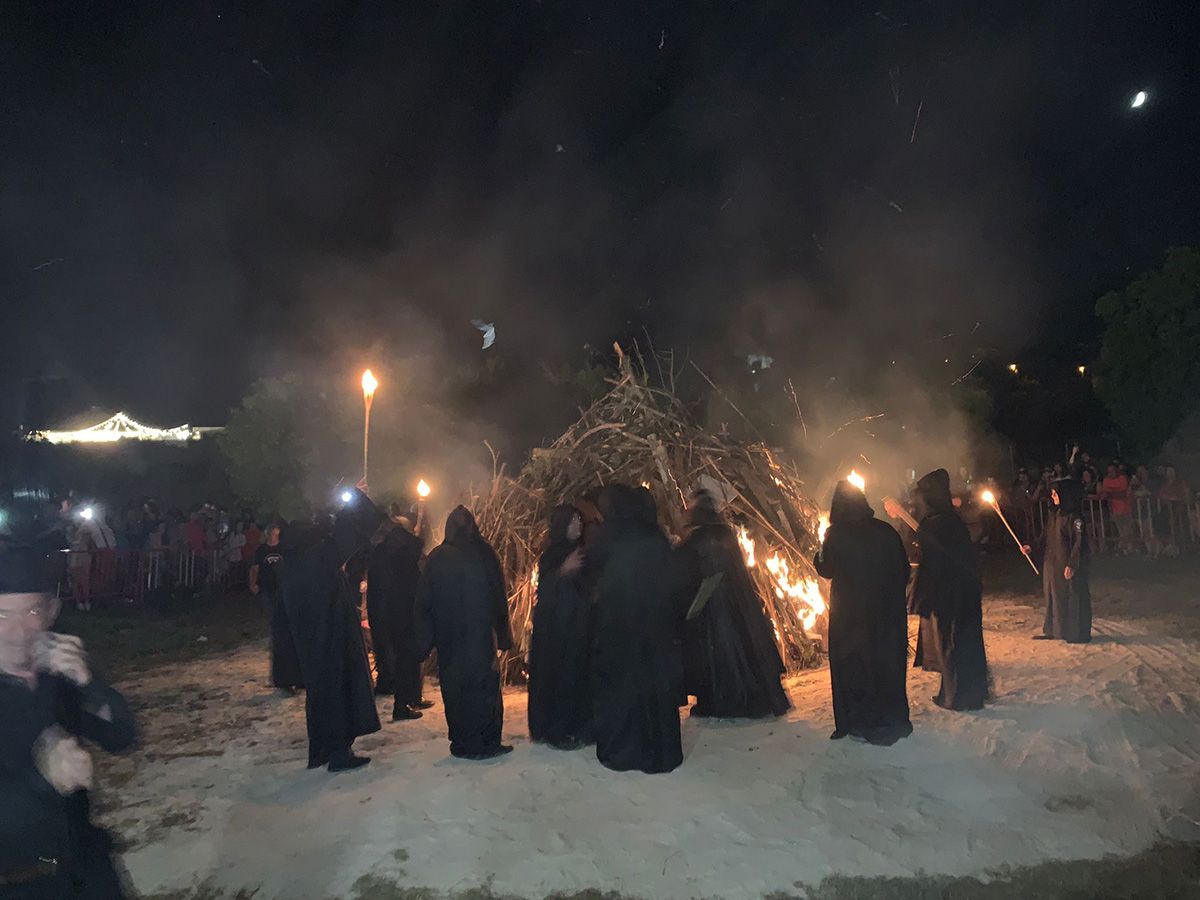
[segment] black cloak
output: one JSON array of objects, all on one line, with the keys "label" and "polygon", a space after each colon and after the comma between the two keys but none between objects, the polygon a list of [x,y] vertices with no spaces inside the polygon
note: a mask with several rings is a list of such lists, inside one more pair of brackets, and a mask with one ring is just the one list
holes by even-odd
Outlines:
[{"label": "black cloak", "polygon": [[[1043,579],[1046,609],[1043,631],[1046,636],[1072,643],[1085,643],[1091,640],[1092,609],[1089,584],[1090,548],[1082,512],[1083,492],[1079,482],[1069,478],[1056,481],[1053,486],[1060,500],[1046,529],[1046,549],[1043,564]],[[1068,567],[1073,570],[1071,580],[1066,579],[1065,571]]]},{"label": "black cloak", "polygon": [[818,574],[832,581],[829,609],[828,646],[836,737],[850,735],[886,746],[912,733],[906,690],[907,636],[906,589],[910,568],[902,540],[891,526],[875,518],[863,492],[843,480],[835,488],[826,540],[814,561]]},{"label": "black cloak", "polygon": [[589,657],[591,649],[591,597],[583,568],[569,573],[560,573],[563,563],[581,544],[580,540],[569,540],[567,531],[572,521],[583,516],[573,505],[557,506],[550,514],[548,541],[538,563],[537,603],[534,609],[529,661],[528,718],[530,736],[534,741],[567,747],[590,740],[591,730],[591,685],[589,679]]},{"label": "black cloak", "polygon": [[267,609],[270,627],[270,660],[271,682],[273,686],[285,689],[296,689],[304,686],[303,670],[296,642],[295,633],[282,597],[282,564],[283,546],[272,546],[262,543],[257,551],[262,557],[261,562],[256,558],[255,565],[259,566],[258,582],[262,599]]},{"label": "black cloak", "polygon": [[309,745],[309,768],[319,767],[348,753],[354,739],[380,730],[359,610],[359,568],[354,563],[362,554],[381,517],[365,494],[356,491],[331,528],[326,523],[294,528],[285,545],[282,586],[283,600],[296,638],[306,689],[306,714]]},{"label": "black cloak", "polygon": [[424,547],[423,540],[399,523],[393,525],[372,548],[369,554],[367,604],[378,677],[377,690],[382,693],[394,693],[396,705],[411,706],[422,701],[421,656],[416,642],[415,627],[415,602],[420,573],[420,562]]},{"label": "black cloak", "polygon": [[927,510],[917,532],[920,561],[912,598],[912,612],[921,618],[914,666],[942,673],[941,686],[933,702],[948,709],[961,710],[981,709],[988,697],[988,677],[982,625],[982,592],[978,558],[967,528],[953,508],[947,470],[939,469],[921,478],[916,489],[924,498]]},{"label": "black cloak", "polygon": [[716,585],[701,609],[691,620],[685,620],[683,653],[686,692],[698,697],[692,715],[731,718],[752,718],[781,715],[791,707],[780,681],[784,668],[763,603],[750,576],[733,530],[722,520],[711,498],[704,496],[692,505],[689,535],[675,553],[681,596],[678,606],[685,618],[705,579],[717,578]]},{"label": "black cloak", "polygon": [[511,649],[512,644],[505,582],[497,555],[480,534],[472,513],[461,505],[451,512],[446,522],[444,542],[429,554],[417,591],[417,648],[421,659],[437,648],[440,685],[448,724],[452,756],[474,756],[494,753],[501,745],[503,707],[497,651]]},{"label": "black cloak", "polygon": [[594,552],[598,577],[595,636],[593,643],[593,717],[599,762],[611,769],[657,773],[671,771],[683,762],[678,703],[682,674],[670,575],[671,547],[659,528],[649,523],[643,501],[631,487],[611,485],[600,498],[605,521]]}]

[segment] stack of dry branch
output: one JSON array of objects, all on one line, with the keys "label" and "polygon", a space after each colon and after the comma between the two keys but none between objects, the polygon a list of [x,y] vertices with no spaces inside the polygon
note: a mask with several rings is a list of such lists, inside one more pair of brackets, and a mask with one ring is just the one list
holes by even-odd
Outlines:
[{"label": "stack of dry branch", "polygon": [[[611,390],[583,413],[578,421],[548,447],[539,448],[514,479],[497,466],[488,491],[473,491],[470,501],[482,533],[500,555],[509,587],[514,646],[505,663],[505,677],[511,683],[523,682],[536,588],[536,566],[550,509],[557,503],[571,503],[606,484],[621,482],[648,487],[656,499],[661,523],[673,534],[685,533],[686,503],[697,488],[706,485],[725,495],[727,514],[754,540],[760,561],[773,552],[789,566],[790,577],[816,584],[810,560],[816,549],[817,511],[792,468],[781,464],[766,445],[730,443],[697,427],[676,395],[667,388],[652,386],[644,373],[625,356]],[[821,659],[817,643],[805,630],[803,619],[812,612],[779,589],[777,578],[760,562],[751,569],[775,629],[783,657],[792,671],[815,664]]]}]

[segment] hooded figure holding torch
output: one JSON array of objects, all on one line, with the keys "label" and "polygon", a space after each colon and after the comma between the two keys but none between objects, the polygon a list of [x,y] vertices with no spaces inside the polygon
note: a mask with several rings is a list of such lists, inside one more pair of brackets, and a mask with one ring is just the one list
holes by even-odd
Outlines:
[{"label": "hooded figure holding torch", "polygon": [[920,563],[913,592],[911,612],[921,617],[914,666],[942,673],[941,685],[933,703],[948,710],[981,710],[988,696],[988,677],[982,627],[982,589],[977,555],[967,529],[953,506],[948,471],[938,468],[917,482],[915,495],[919,525],[916,538],[920,555]]}]

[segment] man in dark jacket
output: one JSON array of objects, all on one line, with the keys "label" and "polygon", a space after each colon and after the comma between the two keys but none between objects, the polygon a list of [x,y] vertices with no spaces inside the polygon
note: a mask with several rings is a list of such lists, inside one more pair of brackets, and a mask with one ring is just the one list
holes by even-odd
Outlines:
[{"label": "man in dark jacket", "polygon": [[440,682],[449,732],[451,755],[472,760],[490,759],[511,752],[512,747],[501,743],[503,712],[498,652],[512,648],[506,588],[498,557],[480,534],[472,513],[461,505],[448,515],[443,543],[429,554],[417,591],[417,649],[422,660],[436,647]]},{"label": "man in dark jacket", "polygon": [[939,468],[919,480],[915,490],[916,513],[920,524],[917,534],[920,563],[913,592],[911,612],[921,617],[915,665],[942,674],[940,690],[933,699],[937,705],[954,710],[974,710],[982,708],[988,696],[988,676],[982,626],[982,593],[978,558],[967,529],[953,507],[948,472]]},{"label": "man in dark jacket", "polygon": [[327,765],[330,772],[340,772],[368,764],[370,758],[353,755],[351,748],[354,739],[380,730],[358,606],[360,576],[369,542],[382,517],[366,495],[355,489],[331,526],[326,521],[295,529],[285,537],[282,594],[290,619],[297,630],[297,639],[306,688],[306,716],[309,745],[308,768]]},{"label": "man in dark jacket", "polygon": [[106,832],[91,823],[88,791],[92,778],[92,760],[79,740],[87,740],[112,753],[128,749],[134,741],[133,716],[121,695],[91,674],[80,640],[48,631],[59,605],[45,590],[45,556],[32,547],[15,547],[9,543],[0,553],[0,898],[43,900],[82,898],[89,900],[119,900],[125,895],[111,859],[112,841]]},{"label": "man in dark jacket", "polygon": [[656,773],[670,772],[683,762],[678,706],[683,673],[671,579],[671,547],[635,489],[622,485],[611,485],[599,497],[605,526],[597,539],[592,563],[599,574],[593,647],[593,720],[599,761],[608,768]]},{"label": "man in dark jacket", "polygon": [[420,709],[429,706],[422,698],[422,682],[421,661],[416,643],[414,610],[424,544],[397,508],[393,507],[384,534],[373,546],[369,554],[367,604],[378,676],[376,692],[394,694],[393,721],[421,719]]},{"label": "man in dark jacket", "polygon": [[909,576],[909,562],[899,535],[892,527],[875,518],[863,492],[845,480],[836,486],[831,508],[829,529],[814,562],[819,575],[832,579],[829,613],[828,643],[835,729],[830,739],[850,737],[880,745],[889,745],[912,733],[906,690],[907,636],[905,589]]}]

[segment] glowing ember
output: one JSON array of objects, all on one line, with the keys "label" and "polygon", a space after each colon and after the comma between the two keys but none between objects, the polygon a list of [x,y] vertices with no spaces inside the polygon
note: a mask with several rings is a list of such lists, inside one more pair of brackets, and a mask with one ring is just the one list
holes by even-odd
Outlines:
[{"label": "glowing ember", "polygon": [[427,499],[431,493],[431,486],[422,478],[417,485],[417,493],[421,499]]},{"label": "glowing ember", "polygon": [[738,542],[743,552],[747,567],[752,568],[756,565],[754,540],[749,535],[747,530],[744,526],[738,528],[737,535]]},{"label": "glowing ember", "polygon": [[818,528],[818,539],[820,543],[824,543],[825,536],[829,526],[829,522],[828,515],[823,514],[819,517]]},{"label": "glowing ember", "polygon": [[865,493],[865,479],[855,470],[851,470],[851,472],[847,475],[846,480],[859,490]]},{"label": "glowing ember", "polygon": [[370,369],[366,369],[363,373],[361,381],[364,397],[368,398],[372,397],[377,388],[379,383],[373,374]]}]

